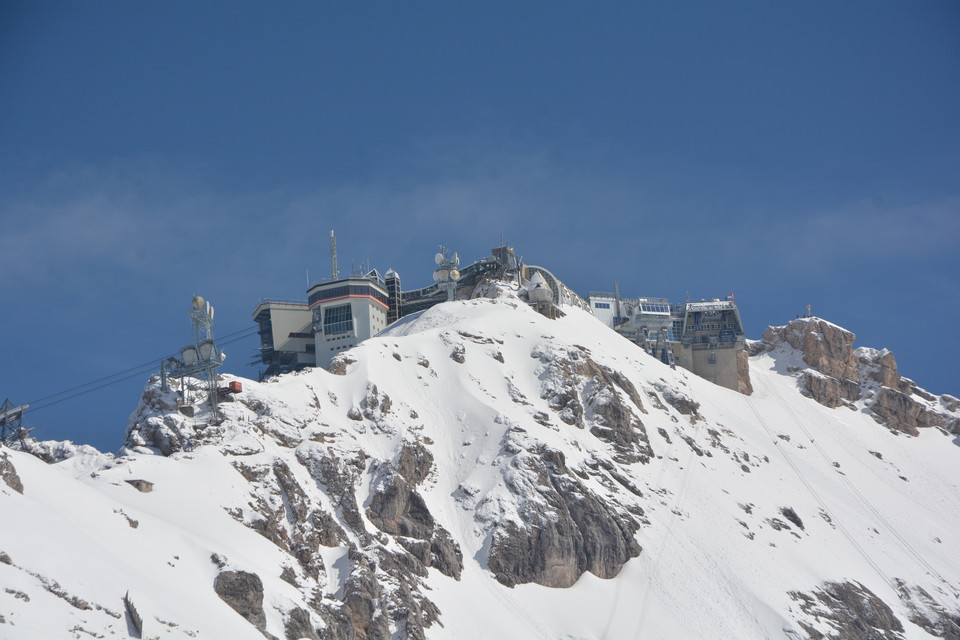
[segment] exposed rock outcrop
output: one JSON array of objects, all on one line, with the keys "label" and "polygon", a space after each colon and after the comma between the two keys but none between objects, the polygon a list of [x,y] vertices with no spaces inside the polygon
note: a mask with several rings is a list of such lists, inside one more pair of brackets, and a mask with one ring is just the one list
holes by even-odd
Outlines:
[{"label": "exposed rock outcrop", "polygon": [[815,400],[831,408],[840,406],[843,400],[852,401],[860,398],[858,366],[857,358],[852,349],[856,334],[818,318],[805,318],[793,321],[782,327],[768,327],[763,336],[763,343],[770,349],[781,343],[788,344],[800,353],[804,362],[820,375],[808,374],[803,379],[804,388]]},{"label": "exposed rock outcrop", "polygon": [[858,362],[852,348],[856,337],[854,333],[819,318],[805,318],[793,321],[782,327],[768,327],[764,334],[763,341],[768,344],[774,344],[778,342],[785,342],[801,353],[805,363],[825,375],[841,379],[858,380]]},{"label": "exposed rock outcrop", "polygon": [[266,618],[263,608],[263,585],[261,579],[255,574],[242,571],[223,571],[215,578],[214,589],[218,596],[239,614],[267,636],[272,638],[266,633]]},{"label": "exposed rock outcrop", "polygon": [[631,514],[617,510],[594,494],[576,479],[549,469],[541,459],[532,455],[520,455],[512,463],[518,472],[508,476],[509,488],[518,495],[536,495],[538,500],[528,500],[523,503],[521,523],[507,521],[496,524],[492,535],[488,564],[498,581],[507,586],[530,582],[550,587],[570,587],[586,570],[602,578],[614,577],[628,560],[640,554],[641,549],[633,537],[640,525]]},{"label": "exposed rock outcrop", "polygon": [[910,395],[888,387],[881,387],[871,408],[875,418],[894,429],[916,436],[919,428],[938,426],[946,428],[955,433],[960,433],[960,421],[956,417],[946,416],[942,413],[933,411]]},{"label": "exposed rock outcrop", "polygon": [[433,456],[427,448],[420,442],[408,442],[403,444],[399,453],[394,461],[394,467],[402,478],[413,485],[418,485],[426,479],[433,466]]},{"label": "exposed rock outcrop", "polygon": [[809,594],[790,591],[790,596],[800,603],[800,608],[803,613],[834,629],[836,633],[824,634],[807,622],[802,620],[798,622],[812,640],[821,640],[827,637],[831,640],[902,640],[904,628],[901,622],[894,614],[890,607],[868,588],[857,582],[847,582],[839,583],[829,582]]},{"label": "exposed rock outcrop", "polygon": [[893,353],[886,349],[880,350],[864,347],[860,347],[854,351],[858,361],[858,371],[860,383],[866,385],[871,381],[876,384],[895,389],[899,389],[901,380]]},{"label": "exposed rock outcrop", "polygon": [[5,453],[0,452],[0,479],[10,488],[19,493],[23,494],[23,484],[14,466]]},{"label": "exposed rock outcrop", "polygon": [[311,640],[321,640],[311,620],[309,612],[302,608],[297,607],[290,611],[284,629],[287,640],[301,640],[305,638]]},{"label": "exposed rock outcrop", "polygon": [[854,401],[860,399],[861,395],[859,386],[851,380],[839,379],[809,370],[804,372],[802,382],[805,391],[819,403],[830,408],[834,408],[844,405],[844,401]]},{"label": "exposed rock outcrop", "polygon": [[324,635],[325,640],[352,640],[356,638],[362,638],[370,640],[388,640],[391,636],[387,619],[379,609],[378,603],[384,592],[376,577],[375,570],[370,561],[365,555],[352,548],[349,557],[353,569],[344,585],[343,591],[342,604],[339,608],[325,607],[319,608],[328,625]]},{"label": "exposed rock outcrop", "polygon": [[[543,363],[541,398],[546,400],[562,422],[580,428],[590,427],[590,432],[595,436],[614,445],[617,461],[623,463],[646,462],[654,455],[643,423],[634,411],[645,412],[641,398],[634,385],[617,371],[597,364],[584,349],[572,348],[559,353],[549,349],[538,349],[531,354]],[[592,425],[585,419],[585,410],[590,410]]]},{"label": "exposed rock outcrop", "polygon": [[899,592],[902,601],[910,611],[909,620],[922,628],[933,636],[950,640],[960,640],[960,611],[955,610],[951,612],[942,606],[923,588],[915,585],[909,585],[902,580],[896,579]]},{"label": "exposed rock outcrop", "polygon": [[900,375],[894,355],[890,351],[861,347],[853,349],[855,334],[818,318],[796,319],[784,326],[767,328],[762,343],[751,344],[750,353],[755,355],[785,344],[798,351],[809,368],[800,373],[800,383],[804,392],[823,405],[832,408],[843,406],[854,407],[856,402],[862,402],[877,421],[896,431],[916,435],[919,428],[939,427],[960,435],[960,404],[951,396],[935,396],[918,387],[913,381]]},{"label": "exposed rock outcrop", "polygon": [[389,474],[374,492],[367,514],[368,519],[380,530],[390,534],[419,539],[429,539],[433,534],[434,520],[421,496],[408,482],[398,475]]},{"label": "exposed rock outcrop", "polygon": [[425,567],[435,567],[446,575],[458,579],[463,568],[461,551],[448,532],[434,520],[422,497],[408,481],[391,470],[385,473],[374,492],[367,513],[368,519],[381,531],[396,536],[399,543]]}]

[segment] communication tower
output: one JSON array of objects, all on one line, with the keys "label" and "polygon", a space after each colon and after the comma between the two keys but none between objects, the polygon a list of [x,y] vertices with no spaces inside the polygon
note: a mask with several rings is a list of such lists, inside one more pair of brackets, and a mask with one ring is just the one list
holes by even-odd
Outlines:
[{"label": "communication tower", "polygon": [[457,283],[460,278],[459,263],[459,258],[456,252],[451,255],[446,247],[440,245],[440,251],[435,256],[435,262],[437,267],[433,275],[434,281],[438,283],[440,289],[446,291],[448,301],[454,299]]},{"label": "communication tower", "polygon": [[186,401],[183,378],[189,376],[199,377],[205,375],[208,382],[208,392],[212,415],[216,417],[217,403],[217,378],[216,369],[221,366],[224,356],[216,346],[213,335],[214,308],[200,296],[194,296],[190,315],[193,332],[194,342],[180,349],[180,358],[171,358],[166,362],[171,366],[170,376],[181,379],[181,387]]}]

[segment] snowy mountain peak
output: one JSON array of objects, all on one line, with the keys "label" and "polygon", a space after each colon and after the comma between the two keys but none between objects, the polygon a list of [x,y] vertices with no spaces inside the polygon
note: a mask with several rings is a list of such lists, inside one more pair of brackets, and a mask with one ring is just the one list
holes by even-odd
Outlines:
[{"label": "snowy mountain peak", "polygon": [[919,429],[914,438],[876,424],[876,398],[842,399],[835,409],[812,401],[807,377],[864,387],[869,380],[893,381],[883,352],[852,352],[853,334],[816,318],[773,329],[751,348],[752,396],[744,396],[658,362],[580,309],[564,307],[564,316],[550,320],[529,307],[510,286],[499,282],[471,300],[446,303],[405,319],[341,356],[329,372],[317,368],[260,382],[246,380],[215,417],[203,406],[185,405],[153,379],[146,387],[118,456],[79,455],[49,466],[17,450],[0,460],[0,504],[12,523],[0,541],[0,579],[11,588],[0,596],[3,638],[142,632],[144,637],[412,638],[945,637],[952,632],[958,608],[958,447],[945,430]]}]

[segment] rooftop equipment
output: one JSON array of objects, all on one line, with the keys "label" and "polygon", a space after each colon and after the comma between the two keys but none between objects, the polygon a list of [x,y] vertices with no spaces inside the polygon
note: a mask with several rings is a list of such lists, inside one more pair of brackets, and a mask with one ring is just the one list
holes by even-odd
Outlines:
[{"label": "rooftop equipment", "polygon": [[221,366],[224,356],[216,346],[212,332],[214,308],[200,296],[194,296],[190,313],[194,339],[194,343],[180,349],[181,359],[172,358],[163,363],[162,369],[170,368],[169,376],[181,379],[181,392],[186,402],[186,391],[182,379],[189,376],[198,377],[205,374],[208,382],[208,398],[214,420],[217,408],[217,396],[216,369]]}]

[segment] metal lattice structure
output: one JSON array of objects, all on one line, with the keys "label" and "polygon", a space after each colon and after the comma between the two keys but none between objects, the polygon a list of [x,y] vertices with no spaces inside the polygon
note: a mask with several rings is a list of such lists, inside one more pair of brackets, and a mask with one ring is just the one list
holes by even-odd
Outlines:
[{"label": "metal lattice structure", "polygon": [[190,315],[194,339],[194,343],[180,349],[180,358],[171,358],[163,364],[170,367],[169,377],[181,379],[181,389],[186,402],[186,392],[183,377],[206,377],[208,382],[208,399],[215,419],[217,408],[217,378],[216,369],[222,365],[223,355],[216,346],[213,335],[214,308],[200,296],[194,296]]},{"label": "metal lattice structure", "polygon": [[24,447],[26,446],[25,438],[29,435],[30,429],[23,427],[22,422],[23,412],[30,406],[27,404],[15,406],[9,399],[6,399],[0,409],[0,442],[6,446],[10,446],[18,442]]}]

